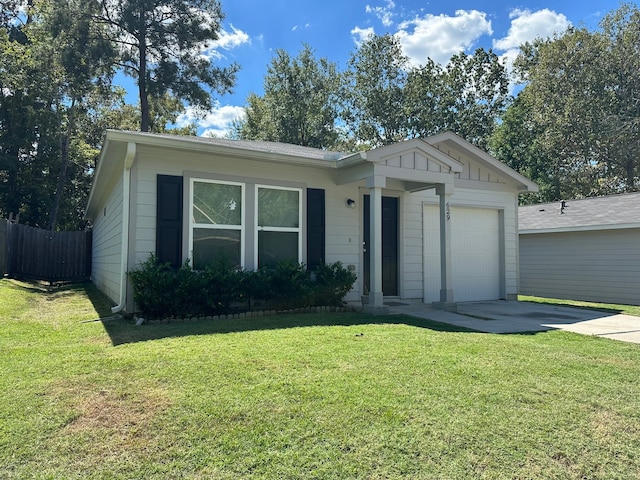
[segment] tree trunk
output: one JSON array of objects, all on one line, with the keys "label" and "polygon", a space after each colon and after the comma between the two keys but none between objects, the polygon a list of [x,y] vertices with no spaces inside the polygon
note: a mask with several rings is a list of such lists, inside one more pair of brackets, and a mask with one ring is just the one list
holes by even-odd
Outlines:
[{"label": "tree trunk", "polygon": [[142,132],[149,132],[150,122],[149,104],[147,86],[147,56],[146,33],[144,9],[142,7],[139,12],[139,20],[140,30],[138,39],[139,57],[139,76],[138,80],[141,116],[140,128]]},{"label": "tree trunk", "polygon": [[61,164],[54,201],[49,218],[49,230],[55,230],[62,196],[66,182],[69,159],[69,151],[71,136],[74,129],[75,117],[75,99],[73,99],[70,108],[67,128],[67,132],[60,140],[61,160]]},{"label": "tree trunk", "polygon": [[636,162],[636,157],[630,154],[625,163],[625,168],[627,180],[626,181],[626,191],[631,192],[635,191],[635,184]]}]

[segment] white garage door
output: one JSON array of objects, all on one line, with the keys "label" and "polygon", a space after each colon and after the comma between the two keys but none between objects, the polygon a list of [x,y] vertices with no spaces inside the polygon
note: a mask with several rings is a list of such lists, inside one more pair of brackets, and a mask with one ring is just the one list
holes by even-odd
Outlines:
[{"label": "white garage door", "polygon": [[[499,211],[492,209],[453,207],[451,211],[452,260],[454,301],[458,302],[499,299],[501,277],[500,270]],[[440,297],[440,259],[439,208],[435,206],[424,206],[424,220],[425,302],[439,301]]]}]

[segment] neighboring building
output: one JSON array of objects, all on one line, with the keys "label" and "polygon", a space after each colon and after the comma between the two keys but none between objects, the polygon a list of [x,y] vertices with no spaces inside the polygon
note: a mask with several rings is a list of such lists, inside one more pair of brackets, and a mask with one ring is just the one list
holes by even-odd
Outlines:
[{"label": "neighboring building", "polygon": [[418,299],[444,307],[455,307],[455,302],[496,299],[517,298],[517,194],[537,190],[537,185],[451,132],[348,155],[286,144],[112,131],[107,132],[85,214],[93,223],[93,282],[117,304],[113,311],[133,309],[132,293],[125,274],[155,251],[159,258],[177,265],[190,258],[194,269],[221,254],[248,270],[274,260],[291,257],[313,268],[320,263],[340,261],[359,277],[347,300],[358,300],[367,293],[367,310],[383,311],[383,297]]},{"label": "neighboring building", "polygon": [[640,301],[640,192],[545,204],[523,206],[519,208],[520,294],[556,298],[639,305]]}]

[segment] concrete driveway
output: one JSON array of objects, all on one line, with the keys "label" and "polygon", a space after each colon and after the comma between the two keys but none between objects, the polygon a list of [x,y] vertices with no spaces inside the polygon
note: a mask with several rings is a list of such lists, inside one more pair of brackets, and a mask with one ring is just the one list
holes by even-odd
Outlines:
[{"label": "concrete driveway", "polygon": [[640,343],[640,317],[571,307],[547,305],[529,302],[509,301],[495,301],[459,303],[457,313],[453,313],[434,309],[420,302],[413,302],[409,300],[388,301],[389,312],[395,314],[405,314],[468,328],[487,333],[511,333],[545,331],[555,329],[560,329],[582,334],[600,336],[627,342]]}]

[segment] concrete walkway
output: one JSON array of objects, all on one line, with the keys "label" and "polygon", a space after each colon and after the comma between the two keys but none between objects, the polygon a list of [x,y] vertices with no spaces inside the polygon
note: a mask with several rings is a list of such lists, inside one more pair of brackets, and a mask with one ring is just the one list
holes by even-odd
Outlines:
[{"label": "concrete walkway", "polygon": [[582,334],[600,336],[627,342],[640,343],[640,317],[610,313],[574,307],[548,305],[529,302],[507,301],[495,301],[459,303],[457,314],[435,309],[418,301],[406,300],[390,300],[385,302],[388,306],[390,314],[404,314],[450,324],[488,333],[512,333],[545,331],[553,329],[560,329]]}]

